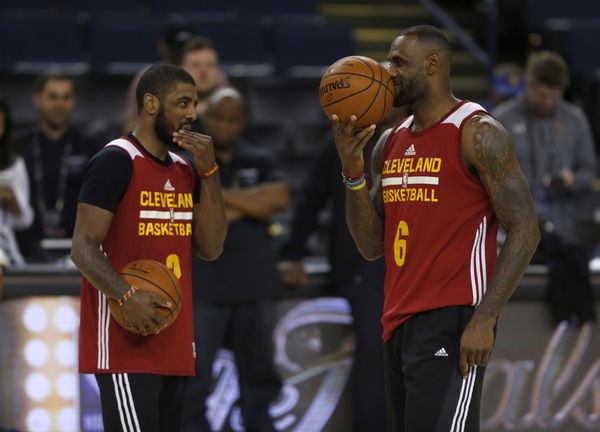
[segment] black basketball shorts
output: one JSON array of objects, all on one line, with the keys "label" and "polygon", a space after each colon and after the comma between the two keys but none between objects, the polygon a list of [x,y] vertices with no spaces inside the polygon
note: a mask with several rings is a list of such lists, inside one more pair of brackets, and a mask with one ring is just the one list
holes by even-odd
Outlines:
[{"label": "black basketball shorts", "polygon": [[386,403],[389,432],[479,432],[480,402],[482,385],[485,368],[478,366],[471,368],[467,379],[463,379],[458,368],[460,336],[475,310],[470,306],[452,306],[416,314],[397,328],[390,339],[384,344],[384,356]]},{"label": "black basketball shorts", "polygon": [[182,426],[183,405],[185,385],[187,378],[179,376],[165,376],[149,374],[129,373],[120,373],[116,374],[95,374],[100,390],[103,422],[105,432],[167,432],[180,431]]}]

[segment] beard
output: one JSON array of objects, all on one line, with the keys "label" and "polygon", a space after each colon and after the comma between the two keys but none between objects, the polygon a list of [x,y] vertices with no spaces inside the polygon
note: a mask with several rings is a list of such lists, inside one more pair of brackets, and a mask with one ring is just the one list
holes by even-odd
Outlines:
[{"label": "beard", "polygon": [[413,104],[424,96],[426,92],[426,85],[425,80],[421,77],[415,77],[411,80],[402,80],[399,87],[401,89],[397,91],[393,103],[393,107],[400,107],[406,105],[410,107]]},{"label": "beard", "polygon": [[155,120],[154,126],[154,130],[157,136],[161,142],[170,148],[174,147],[173,136],[173,132],[175,132],[175,128],[169,123],[162,107],[160,107]]}]

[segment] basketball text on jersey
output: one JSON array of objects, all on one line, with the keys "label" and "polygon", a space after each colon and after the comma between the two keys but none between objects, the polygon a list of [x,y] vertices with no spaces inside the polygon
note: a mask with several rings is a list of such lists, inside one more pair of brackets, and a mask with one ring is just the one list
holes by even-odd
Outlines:
[{"label": "basketball text on jersey", "polygon": [[[390,176],[382,179],[382,186],[398,186],[393,188],[389,187],[383,190],[383,197],[384,203],[409,201],[430,202],[437,202],[436,189],[431,187],[439,184],[439,177],[436,175],[414,175],[417,174],[435,174],[440,172],[442,164],[442,159],[438,157],[426,157],[414,158],[411,157],[407,158],[399,158],[389,159],[384,161],[382,175],[397,174],[401,176]],[[404,154],[415,155],[414,145],[411,145]]]},{"label": "basketball text on jersey", "polygon": [[[138,235],[143,236],[190,236],[192,232],[192,227],[191,223],[193,216],[193,198],[191,193],[163,192],[157,191],[141,190],[139,203],[141,208],[139,215],[140,220],[138,224]],[[174,189],[169,183],[169,186]]]}]

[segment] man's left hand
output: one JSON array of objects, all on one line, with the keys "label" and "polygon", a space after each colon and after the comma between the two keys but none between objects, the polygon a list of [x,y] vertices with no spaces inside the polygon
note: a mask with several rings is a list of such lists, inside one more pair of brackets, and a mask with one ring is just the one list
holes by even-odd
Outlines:
[{"label": "man's left hand", "polygon": [[496,323],[496,318],[488,316],[475,312],[473,316],[463,332],[460,341],[459,370],[461,375],[465,380],[468,376],[468,372],[474,365],[483,366],[487,365],[494,343],[494,327]]},{"label": "man's left hand", "polygon": [[183,149],[186,150],[192,154],[196,167],[199,172],[204,172],[211,169],[215,161],[215,156],[212,137],[194,132],[184,129],[180,129],[180,130],[173,132],[173,141]]}]

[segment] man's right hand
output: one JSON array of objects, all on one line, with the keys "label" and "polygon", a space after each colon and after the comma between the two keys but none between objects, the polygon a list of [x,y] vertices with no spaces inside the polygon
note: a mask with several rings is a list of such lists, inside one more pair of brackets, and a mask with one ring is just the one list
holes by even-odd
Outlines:
[{"label": "man's right hand", "polygon": [[121,306],[122,313],[125,319],[136,333],[145,336],[152,334],[157,334],[161,331],[165,324],[165,318],[159,313],[158,308],[162,308],[171,309],[172,303],[163,299],[156,294],[148,291],[138,290]]},{"label": "man's right hand", "polygon": [[280,275],[282,280],[284,284],[294,286],[303,286],[308,284],[308,276],[304,268],[302,261],[298,261],[288,260],[280,263],[279,268]]},{"label": "man's right hand", "polygon": [[347,172],[354,174],[359,174],[365,171],[363,152],[366,145],[373,135],[375,131],[376,126],[372,125],[356,133],[355,130],[357,119],[356,115],[351,116],[349,122],[345,125],[340,125],[339,118],[335,113],[332,117],[332,129],[335,140],[335,144],[343,167]]}]

